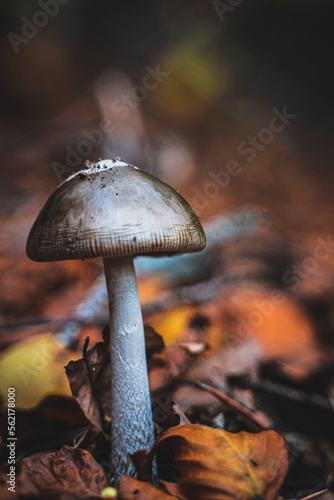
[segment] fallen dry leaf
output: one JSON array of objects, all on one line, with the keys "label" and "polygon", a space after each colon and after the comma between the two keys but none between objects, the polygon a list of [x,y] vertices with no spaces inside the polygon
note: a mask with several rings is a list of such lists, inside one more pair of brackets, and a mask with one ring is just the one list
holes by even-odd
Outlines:
[{"label": "fallen dry leaf", "polygon": [[[99,342],[85,354],[89,366],[90,376],[88,376],[87,365],[84,359],[69,362],[65,368],[73,396],[77,400],[88,419],[109,438],[109,426],[111,411],[110,381],[111,377],[110,368],[110,357],[107,342]],[[145,332],[146,348],[148,356],[148,367],[150,388],[152,392],[174,383],[182,377],[196,358],[197,354],[192,354],[188,346],[172,345],[165,348],[162,338],[151,326],[145,324]]]},{"label": "fallen dry leaf", "polygon": [[189,323],[196,312],[195,306],[181,305],[156,314],[149,315],[149,321],[153,328],[158,331],[166,343],[171,343],[178,342],[181,336],[189,324]]},{"label": "fallen dry leaf", "polygon": [[31,482],[36,489],[48,499],[59,498],[66,498],[66,500],[72,500],[85,498],[86,500],[100,498],[99,494],[108,484],[101,467],[87,451],[78,448],[74,448],[67,446],[63,446],[60,451],[41,455],[37,455],[26,458],[22,461],[27,470]]},{"label": "fallen dry leaf", "polygon": [[56,338],[50,334],[43,334],[30,337],[10,346],[0,354],[0,379],[2,383],[0,386],[0,395],[6,400],[8,387],[16,387],[16,407],[21,408],[30,409],[36,406],[47,396],[52,394],[70,396],[70,392],[63,367],[72,358],[72,353],[59,343]]},{"label": "fallen dry leaf", "polygon": [[177,404],[174,401],[162,398],[156,398],[152,401],[153,419],[160,434],[163,430],[167,430],[168,428],[180,425],[186,425],[191,423],[187,417]]},{"label": "fallen dry leaf", "polygon": [[171,500],[175,497],[168,494],[161,489],[154,487],[151,483],[147,482],[143,482],[135,479],[131,477],[123,475],[118,492],[118,499],[121,500]]},{"label": "fallen dry leaf", "polygon": [[[303,309],[295,298],[278,290],[269,290],[258,284],[253,284],[241,289],[239,287],[231,288],[228,293],[223,294],[214,301],[202,307],[203,314],[207,313],[211,323],[207,341],[214,348],[222,347],[226,350],[230,351],[252,339],[261,347],[261,362],[275,359],[279,361],[282,371],[292,378],[303,379],[320,364],[320,353],[314,336],[314,332],[311,324]],[[275,292],[279,298],[275,302],[276,297]]]},{"label": "fallen dry leaf", "polygon": [[[87,368],[84,358],[71,362],[65,367],[72,393],[80,405],[88,419],[98,428],[107,435],[109,435],[106,416],[110,416],[111,412],[110,401],[110,382],[111,378],[110,371],[110,357],[107,346],[105,342],[100,342],[87,352],[87,359],[89,366],[91,382],[88,375]],[[92,393],[92,383],[94,389]]]},{"label": "fallen dry leaf", "polygon": [[187,374],[188,370],[192,367],[198,356],[198,354],[194,354],[189,351],[190,350],[177,344],[173,344],[166,347],[166,348],[161,355],[154,356],[150,361],[148,368],[149,384],[152,393],[157,393],[163,389],[178,382]]},{"label": "fallen dry leaf", "polygon": [[101,467],[87,451],[67,446],[63,446],[59,451],[46,454],[39,454],[24,459],[16,464],[15,491],[8,491],[7,475],[8,467],[1,466],[0,475],[0,500],[16,500],[20,499],[35,500],[97,500],[101,498],[100,493],[108,484]]},{"label": "fallen dry leaf", "polygon": [[162,337],[150,324],[144,324],[145,338],[145,343],[147,359],[149,361],[152,356],[159,353],[164,349],[165,345]]},{"label": "fallen dry leaf", "polygon": [[167,490],[171,493],[183,499],[190,500],[223,500],[227,499],[248,500],[257,495],[269,500],[274,500],[287,471],[288,465],[288,454],[283,436],[271,430],[255,434],[240,432],[236,434],[199,425],[185,425],[168,429],[156,442],[148,453],[142,450],[135,453],[133,457],[140,479],[146,480],[150,477],[152,460],[157,450],[162,447],[173,454],[178,473],[177,483],[164,483]]},{"label": "fallen dry leaf", "polygon": [[[87,365],[84,359],[72,361],[65,367],[71,390],[73,395],[80,405],[88,419],[109,438],[109,424],[111,412],[110,401],[111,401],[110,388],[111,375],[110,370],[109,339],[109,329],[104,332],[104,342],[99,342],[91,349],[87,351],[86,358],[89,366],[90,376],[88,376]],[[155,353],[159,353],[164,347],[163,341],[160,335],[149,325],[145,325],[145,335],[146,347],[148,362]]]},{"label": "fallen dry leaf", "polygon": [[[15,480],[12,485],[6,481],[10,481],[10,477],[6,475],[10,473],[9,466],[0,465],[0,496],[1,500],[11,500],[32,499],[37,500],[41,499],[40,495],[38,490],[31,480],[26,466],[22,462],[18,462],[15,467]],[[13,488],[10,491],[9,488]]]}]

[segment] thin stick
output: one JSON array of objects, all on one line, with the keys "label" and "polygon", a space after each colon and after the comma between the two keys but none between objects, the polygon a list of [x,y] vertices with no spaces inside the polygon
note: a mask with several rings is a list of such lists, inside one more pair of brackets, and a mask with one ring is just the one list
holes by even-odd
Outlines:
[{"label": "thin stick", "polygon": [[302,498],[301,500],[310,500],[316,498],[321,495],[322,495],[327,492],[328,492],[328,489],[323,489],[325,490],[322,490],[307,496]]},{"label": "thin stick", "polygon": [[207,384],[198,381],[195,382],[195,386],[212,394],[225,403],[230,409],[236,413],[241,413],[243,418],[247,423],[248,427],[252,430],[257,432],[260,431],[267,430],[269,427],[265,424],[248,409],[242,405],[226,395],[220,391]]},{"label": "thin stick", "polygon": [[280,396],[293,401],[329,410],[333,409],[333,408],[328,397],[317,394],[310,394],[298,389],[293,388],[267,379],[257,381],[256,383],[252,383],[243,377],[234,376],[232,377],[228,377],[229,385],[242,389],[248,389],[254,392],[265,392]]}]

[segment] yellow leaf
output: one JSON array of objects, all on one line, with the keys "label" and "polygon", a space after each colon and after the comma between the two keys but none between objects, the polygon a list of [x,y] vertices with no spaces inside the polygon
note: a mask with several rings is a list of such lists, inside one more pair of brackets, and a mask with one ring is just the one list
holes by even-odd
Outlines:
[{"label": "yellow leaf", "polygon": [[68,351],[49,334],[45,334],[31,337],[26,340],[13,345],[7,348],[0,356],[0,394],[6,403],[7,397],[7,392],[9,387],[15,388],[16,392],[16,406],[19,408],[31,408],[35,406],[47,395],[54,394],[71,395],[71,393],[65,372],[64,366],[74,355]]},{"label": "yellow leaf", "polygon": [[161,335],[166,343],[170,343],[177,342],[187,327],[196,309],[192,306],[185,305],[181,305],[150,317],[149,322],[152,327]]}]

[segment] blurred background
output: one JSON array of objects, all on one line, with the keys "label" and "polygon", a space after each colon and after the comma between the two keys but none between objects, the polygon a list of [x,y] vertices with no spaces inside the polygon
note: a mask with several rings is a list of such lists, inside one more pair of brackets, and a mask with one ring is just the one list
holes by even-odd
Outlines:
[{"label": "blurred background", "polygon": [[[47,194],[72,171],[79,170],[86,161],[104,157],[120,156],[165,179],[183,193],[202,218],[246,204],[255,203],[270,209],[272,217],[292,229],[329,230],[332,223],[332,181],[333,83],[332,60],[333,35],[331,25],[334,6],[330,1],[237,1],[157,2],[129,5],[121,2],[64,0],[15,1],[1,5],[1,133],[2,140],[1,197],[7,216],[15,209],[25,213],[41,192]],[[216,189],[204,186],[211,181],[210,172],[221,172],[231,160],[239,161],[241,173],[233,176],[227,186]],[[274,109],[288,116],[272,123],[273,132],[261,130],[270,127]],[[104,117],[110,120],[104,128],[101,121]]]},{"label": "blurred background", "polygon": [[[101,274],[100,261],[44,263],[31,263],[25,255],[25,241],[36,215],[56,186],[72,173],[82,168],[89,159],[121,157],[169,183],[186,198],[208,230],[209,250],[200,260],[190,261],[187,277],[175,266],[174,274],[152,264],[138,266],[143,304],[162,291],[203,283],[189,307],[154,320],[151,308],[146,316],[167,342],[179,339],[196,312],[209,319],[212,330],[208,342],[218,349],[226,332],[234,332],[236,322],[246,317],[264,358],[276,361],[285,356],[284,374],[296,380],[322,380],[312,389],[330,390],[332,378],[333,328],[334,201],[333,192],[334,73],[333,68],[333,2],[324,0],[218,0],[138,2],[71,0],[10,1],[0,3],[1,24],[0,56],[2,73],[0,91],[1,170],[0,175],[0,299],[2,363],[7,379],[22,383],[22,371],[17,375],[18,359],[27,359],[26,351],[16,354],[12,349],[31,336],[69,331],[48,320],[78,317],[96,295],[92,287]],[[33,406],[48,392],[70,393],[63,371],[45,387],[35,386],[21,401],[23,406]],[[218,277],[225,283],[238,281],[237,287],[220,290],[204,287]],[[99,339],[102,322],[74,333]],[[281,291],[287,299],[283,305],[275,302],[275,313],[268,313],[273,291]],[[261,301],[263,321],[250,321],[252,311],[258,311]],[[54,361],[61,367],[74,356],[73,352]]]}]

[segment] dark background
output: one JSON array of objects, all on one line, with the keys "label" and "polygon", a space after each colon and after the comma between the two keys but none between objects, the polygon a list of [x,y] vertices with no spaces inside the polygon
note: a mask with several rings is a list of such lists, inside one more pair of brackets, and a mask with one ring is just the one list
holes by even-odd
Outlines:
[{"label": "dark background", "polygon": [[[123,123],[116,127],[117,141],[110,137],[108,153],[120,156],[149,170],[158,170],[162,145],[166,137],[183,144],[193,157],[191,171],[185,182],[176,180],[183,161],[167,179],[186,192],[193,186],[206,181],[208,171],[219,169],[236,156],[239,142],[268,125],[274,107],[280,110],[286,105],[289,112],[297,115],[296,119],[264,149],[249,166],[246,162],[242,173],[214,201],[215,209],[253,202],[265,204],[286,223],[294,223],[296,228],[312,223],[312,228],[328,229],[332,222],[332,187],[333,75],[332,68],[333,33],[332,24],[334,7],[331,1],[254,1],[234,2],[235,8],[224,2],[121,2],[72,0],[59,6],[59,12],[26,43],[18,43],[16,55],[8,36],[9,32],[22,36],[23,17],[31,21],[41,6],[37,2],[15,1],[1,4],[1,57],[2,77],[0,89],[2,142],[1,197],[21,195],[30,196],[43,181],[56,185],[58,181],[51,166],[53,161],[65,162],[65,145],[75,147],[82,138],[82,130],[92,128],[98,123],[103,112],[92,89],[104,72],[117,69],[127,76],[132,87],[142,83],[148,65],[169,72],[169,76],[138,105],[136,112],[141,115],[141,130],[124,131]],[[78,166],[102,153],[94,150]],[[131,136],[141,145],[131,149]]]}]

